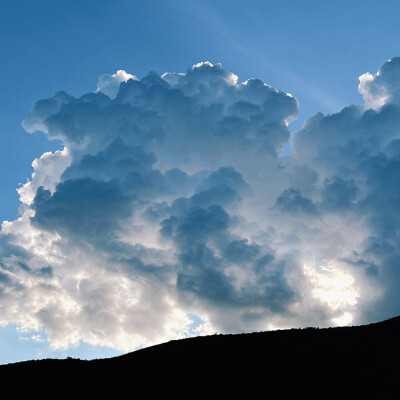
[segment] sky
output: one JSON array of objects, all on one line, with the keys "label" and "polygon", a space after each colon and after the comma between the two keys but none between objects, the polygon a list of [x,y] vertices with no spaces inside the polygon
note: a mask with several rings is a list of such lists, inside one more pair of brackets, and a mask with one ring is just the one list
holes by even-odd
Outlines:
[{"label": "sky", "polygon": [[3,0],[0,5],[0,188],[0,221],[4,221],[0,237],[0,363],[47,357],[103,358],[175,338],[218,332],[227,333],[305,326],[329,326],[372,322],[399,314],[398,274],[398,184],[400,75],[398,18],[400,5],[394,1],[319,2],[315,1],[103,1],[67,2]]}]

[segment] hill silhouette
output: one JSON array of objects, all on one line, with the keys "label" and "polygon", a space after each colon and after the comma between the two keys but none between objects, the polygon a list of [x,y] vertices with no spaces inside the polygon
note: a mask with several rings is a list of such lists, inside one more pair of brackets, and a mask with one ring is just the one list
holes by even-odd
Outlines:
[{"label": "hill silhouette", "polygon": [[371,398],[388,399],[400,398],[400,316],[381,322],[363,326],[320,329],[316,328],[297,329],[234,335],[216,335],[178,340],[140,350],[115,358],[86,361],[74,359],[29,361],[0,366],[0,377],[2,398],[57,399],[67,398],[76,399],[221,399],[239,398],[244,399],[294,399],[298,398],[315,399],[367,399]]}]

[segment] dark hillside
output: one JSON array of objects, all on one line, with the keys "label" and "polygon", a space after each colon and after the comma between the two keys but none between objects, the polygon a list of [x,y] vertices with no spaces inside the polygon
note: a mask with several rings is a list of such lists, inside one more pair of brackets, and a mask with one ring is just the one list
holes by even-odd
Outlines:
[{"label": "dark hillside", "polygon": [[27,398],[54,399],[66,398],[105,399],[228,399],[232,398],[253,399],[312,398],[319,399],[368,398],[391,399],[400,398],[400,316],[380,323],[357,327],[321,329],[310,328],[236,335],[218,335],[173,341],[141,350],[119,357],[101,360],[85,361],[71,359],[32,361],[0,366],[0,381],[4,398],[16,398],[22,396]]}]

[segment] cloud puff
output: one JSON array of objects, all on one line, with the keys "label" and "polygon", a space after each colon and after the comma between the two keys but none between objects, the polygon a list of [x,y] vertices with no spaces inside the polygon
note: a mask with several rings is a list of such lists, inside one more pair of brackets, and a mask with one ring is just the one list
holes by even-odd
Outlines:
[{"label": "cloud puff", "polygon": [[[0,295],[1,323],[18,323],[23,330],[44,330],[52,347],[65,347],[80,341],[126,350],[199,332],[240,332],[284,327],[358,322],[397,308],[398,302],[386,308],[398,280],[396,264],[398,243],[397,194],[399,152],[397,91],[398,60],[393,60],[376,75],[360,79],[360,89],[366,100],[365,106],[350,106],[333,115],[316,114],[294,135],[293,154],[283,157],[278,156],[290,136],[288,125],[298,113],[297,99],[254,78],[240,83],[238,77],[218,64],[198,63],[184,73],[149,74],[141,79],[122,71],[100,77],[97,91],[75,98],[61,91],[50,99],[38,101],[22,124],[29,133],[40,130],[64,143],[64,150],[46,154],[34,161],[32,178],[19,188],[21,218],[3,222],[0,238]],[[193,315],[204,324],[193,330]],[[385,102],[379,104],[381,93],[385,87]]]},{"label": "cloud puff", "polygon": [[129,74],[123,70],[118,70],[117,72],[111,75],[109,74],[104,74],[99,77],[98,82],[97,88],[97,92],[101,92],[113,99],[117,96],[121,82],[125,82],[131,79],[138,80],[136,76]]},{"label": "cloud puff", "polygon": [[389,103],[394,104],[399,104],[400,98],[400,79],[399,70],[400,58],[393,58],[395,59],[388,60],[379,70],[376,74],[366,73],[360,76],[359,81],[360,79],[359,90],[364,98],[366,108],[371,108],[377,110],[384,105]]}]

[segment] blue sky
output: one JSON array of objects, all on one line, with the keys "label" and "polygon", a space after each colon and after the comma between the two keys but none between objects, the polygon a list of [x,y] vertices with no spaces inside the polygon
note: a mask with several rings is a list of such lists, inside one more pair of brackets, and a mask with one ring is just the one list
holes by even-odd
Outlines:
[{"label": "blue sky", "polygon": [[[350,2],[288,1],[273,2],[257,1],[121,1],[73,1],[64,2],[3,0],[0,5],[0,55],[1,59],[0,126],[0,219],[12,221],[19,217],[18,183],[25,183],[32,173],[31,162],[46,151],[62,150],[64,144],[59,140],[49,141],[43,132],[28,134],[21,125],[37,100],[50,98],[61,89],[76,97],[96,90],[98,77],[103,74],[112,74],[121,69],[141,79],[153,70],[160,74],[167,72],[183,72],[198,62],[222,63],[224,69],[238,75],[240,82],[252,78],[258,78],[282,92],[291,93],[299,101],[299,118],[289,126],[292,132],[301,128],[304,121],[318,112],[335,113],[347,105],[363,103],[363,98],[357,90],[359,76],[366,72],[376,73],[385,62],[399,54],[400,32],[398,28],[399,4],[394,1],[354,1]],[[30,358],[70,355],[84,357],[108,356],[123,351],[89,344],[102,342],[94,340],[68,350],[50,351],[48,343],[19,337],[46,336],[42,329],[37,333],[19,333],[13,324],[0,329],[1,359],[2,363]],[[282,211],[293,210],[291,200],[299,201],[296,210],[306,207],[304,187],[302,193],[284,190],[275,205]],[[348,189],[350,184],[326,176],[325,192],[334,184],[335,190]],[[211,325],[234,331],[240,329],[234,323],[225,325],[219,320]],[[201,310],[212,319],[216,315],[208,303]],[[176,232],[174,246],[183,252],[181,236]],[[177,232],[196,217],[188,213]],[[339,277],[350,272],[342,269],[334,273]],[[195,168],[182,162],[178,168]],[[286,301],[290,301],[292,295],[288,288]],[[203,218],[215,218],[211,211]],[[299,141],[298,148],[305,146],[305,140]],[[218,302],[215,298],[206,300],[211,304]],[[40,229],[51,229],[39,222]],[[165,165],[171,166],[172,161],[166,158]],[[318,320],[304,318],[305,323]],[[230,302],[238,301],[229,294]],[[279,326],[278,318],[272,326]],[[318,171],[321,177],[326,172]]]}]

